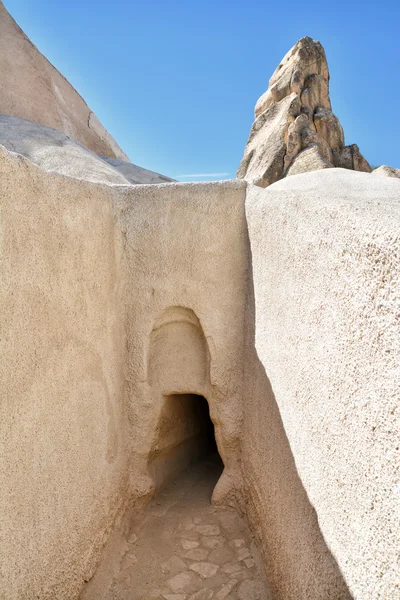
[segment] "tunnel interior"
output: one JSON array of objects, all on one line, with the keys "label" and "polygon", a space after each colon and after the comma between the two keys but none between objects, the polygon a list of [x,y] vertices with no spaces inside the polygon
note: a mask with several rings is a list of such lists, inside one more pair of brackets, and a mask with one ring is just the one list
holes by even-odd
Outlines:
[{"label": "tunnel interior", "polygon": [[214,426],[210,417],[208,401],[204,396],[193,394],[174,394],[164,396],[158,430],[157,441],[155,449],[150,458],[149,469],[158,491],[179,475],[192,464],[205,460],[209,465],[211,470],[215,475],[215,484],[223,468],[223,463],[219,454],[215,437]]}]

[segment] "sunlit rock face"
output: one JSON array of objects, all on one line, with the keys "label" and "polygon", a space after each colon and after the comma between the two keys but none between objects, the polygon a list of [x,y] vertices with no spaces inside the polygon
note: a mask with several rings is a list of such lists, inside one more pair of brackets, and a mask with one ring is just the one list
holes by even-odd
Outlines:
[{"label": "sunlit rock face", "polygon": [[240,166],[237,173],[238,178],[245,179],[261,187],[266,187],[285,176],[326,168],[339,167],[359,171],[371,172],[371,167],[361,154],[356,144],[345,146],[344,132],[338,118],[332,113],[329,92],[329,72],[324,49],[320,43],[305,36],[287,53],[270,79],[268,90],[258,100],[255,107],[255,118]]},{"label": "sunlit rock face", "polygon": [[0,67],[1,77],[0,100],[0,113],[30,120],[58,130],[77,140],[96,153],[124,160],[130,160],[103,126],[81,96],[63,76],[38,50],[13,19],[0,0]]},{"label": "sunlit rock face", "polygon": [[[127,162],[77,93],[30,43],[0,3],[0,66],[3,78],[0,99],[0,600],[108,600],[116,598],[204,598],[207,582],[221,589],[212,598],[267,599],[267,593],[257,591],[254,566],[235,512],[223,520],[224,511],[240,510],[249,521],[274,600],[398,600],[400,531],[399,472],[400,255],[398,249],[400,219],[399,170],[380,166],[372,176],[355,170],[371,170],[355,146],[344,146],[343,130],[330,108],[326,57],[320,44],[304,37],[286,56],[256,108],[256,118],[240,171],[243,180],[202,183],[177,183]],[[208,500],[194,492],[192,464],[210,449],[210,436],[224,467],[213,491],[207,487]],[[166,556],[158,569],[152,554],[140,574],[147,587],[144,596],[130,575],[142,569],[143,547],[152,552],[151,543]],[[183,497],[201,502],[201,517],[187,519],[178,504]],[[165,580],[168,587],[147,595],[148,569]],[[187,469],[189,484],[177,485],[173,499],[163,487]],[[155,494],[157,498],[137,530],[137,519]]]},{"label": "sunlit rock face", "polygon": [[0,143],[9,150],[22,155],[44,169],[73,177],[95,182],[108,183],[120,185],[172,182],[170,178],[132,164],[127,156],[103,126],[81,96],[53,65],[41,54],[9,14],[0,0],[0,68],[1,76],[0,99]]},{"label": "sunlit rock face", "polygon": [[383,165],[371,171],[373,174],[379,176],[389,177],[396,178],[400,178],[400,169],[399,169],[385,165]]},{"label": "sunlit rock face", "polygon": [[10,151],[23,156],[44,170],[92,182],[119,185],[130,185],[168,183],[174,180],[167,177],[140,167],[129,162],[98,155],[83,145],[62,132],[25,119],[0,114],[0,144]]}]

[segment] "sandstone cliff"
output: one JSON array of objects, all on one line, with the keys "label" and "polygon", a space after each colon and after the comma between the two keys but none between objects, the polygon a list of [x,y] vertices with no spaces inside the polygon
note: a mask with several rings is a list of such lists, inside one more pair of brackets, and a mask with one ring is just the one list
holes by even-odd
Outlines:
[{"label": "sandstone cliff", "polygon": [[343,129],[338,119],[332,112],[329,94],[329,72],[324,50],[321,44],[307,36],[300,40],[285,56],[270,79],[268,90],[259,99],[255,108],[255,118],[240,166],[237,173],[238,178],[245,179],[265,188],[285,176],[326,168],[339,167],[359,171],[371,172],[371,167],[361,154],[356,144],[345,146]]}]

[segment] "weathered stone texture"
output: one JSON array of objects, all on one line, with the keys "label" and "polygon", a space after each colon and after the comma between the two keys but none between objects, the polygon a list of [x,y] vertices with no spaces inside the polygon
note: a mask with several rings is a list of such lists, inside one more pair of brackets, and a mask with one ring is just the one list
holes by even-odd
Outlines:
[{"label": "weathered stone texture", "polygon": [[[400,218],[398,170],[383,166],[367,177],[370,167],[355,144],[345,146],[342,127],[331,110],[328,87],[329,76],[323,46],[305,37],[284,57],[256,108],[256,117],[238,175],[268,190],[242,182],[132,186],[137,177],[152,184],[166,179],[119,159],[124,156],[76,93],[19,30],[0,2],[0,68],[4,77],[0,101],[0,144],[0,306],[2,318],[0,342],[0,597],[9,600],[75,600],[92,576],[114,525],[129,505],[137,513],[196,453],[204,432],[189,407],[190,395],[205,397],[224,469],[212,495],[214,504],[234,505],[245,513],[260,544],[274,600],[372,600],[398,597],[399,499],[399,270],[398,235]],[[218,521],[196,518],[177,532],[178,557],[162,559],[168,600],[209,597],[205,583],[221,576],[214,598],[261,599],[257,580],[245,577],[256,565],[237,516],[221,514]],[[120,564],[124,574],[141,561],[136,553],[128,552]],[[139,538],[133,531],[124,542],[133,546]],[[16,63],[6,62],[11,48]]]},{"label": "weathered stone texture", "polygon": [[170,178],[142,168],[126,161],[100,156],[83,145],[58,130],[16,117],[0,114],[0,144],[9,150],[25,157],[46,171],[57,173],[78,179],[94,182],[121,185],[130,185],[172,182]]},{"label": "weathered stone texture", "polygon": [[370,166],[360,153],[357,146],[345,146],[344,133],[338,118],[332,113],[329,95],[329,72],[324,50],[320,43],[305,36],[286,55],[270,79],[268,91],[258,100],[255,109],[255,119],[237,176],[264,188],[283,177],[309,171],[327,168],[340,167],[361,171],[371,172]]},{"label": "weathered stone texture", "polygon": [[4,114],[24,118],[58,130],[77,140],[96,153],[124,160],[130,160],[96,117],[76,90],[38,50],[12,18],[0,0],[0,70],[1,76],[0,99],[0,114]]},{"label": "weathered stone texture", "polygon": [[385,165],[383,165],[371,171],[373,175],[380,176],[389,177],[400,178],[400,169],[399,169]]},{"label": "weathered stone texture", "polygon": [[[400,541],[399,467],[400,463],[399,364],[400,350],[399,273],[400,187],[398,180],[340,169],[327,169],[283,179],[265,190],[249,186],[245,205],[251,249],[255,310],[248,306],[249,349],[256,345],[255,361],[245,373],[246,415],[242,441],[242,458],[246,466],[245,479],[251,491],[246,507],[255,529],[260,530],[274,598],[287,599],[399,598],[400,574],[397,564]],[[326,553],[320,537],[308,527],[314,520],[333,555]],[[345,585],[329,578],[339,566]],[[324,560],[332,569],[319,570]],[[291,571],[292,580],[283,573]]]}]

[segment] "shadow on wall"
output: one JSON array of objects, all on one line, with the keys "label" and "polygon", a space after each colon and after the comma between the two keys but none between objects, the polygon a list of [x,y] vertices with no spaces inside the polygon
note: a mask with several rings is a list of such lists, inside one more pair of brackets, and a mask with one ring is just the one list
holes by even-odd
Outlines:
[{"label": "shadow on wall", "polygon": [[[268,377],[256,351],[255,338],[256,318],[253,279],[250,274],[248,303],[246,318],[245,396],[243,400],[246,409],[242,447],[242,465],[244,486],[245,510],[252,529],[260,543],[273,600],[352,600],[353,598],[336,561],[325,541],[319,526],[317,514],[309,499],[298,473],[276,400]],[[249,260],[249,272],[252,273],[251,254]]]}]

